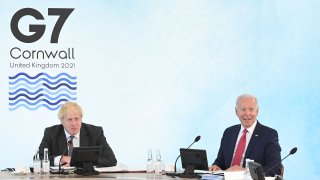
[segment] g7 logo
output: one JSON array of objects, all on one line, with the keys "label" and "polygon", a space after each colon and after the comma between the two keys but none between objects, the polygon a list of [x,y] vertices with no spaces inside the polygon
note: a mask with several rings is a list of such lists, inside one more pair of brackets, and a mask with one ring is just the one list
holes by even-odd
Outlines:
[{"label": "g7 logo", "polygon": [[[40,39],[43,35],[45,31],[46,25],[40,25],[30,24],[29,27],[29,32],[34,32],[33,34],[28,36],[24,34],[19,30],[18,23],[22,17],[29,15],[33,17],[37,20],[44,20],[44,18],[40,12],[32,8],[23,8],[25,9],[21,9],[14,14],[11,20],[11,30],[13,34],[16,38],[22,42],[27,43],[31,43],[36,41]],[[65,22],[71,13],[73,12],[74,8],[48,8],[48,15],[58,15],[59,17],[52,31],[50,43],[58,43],[59,35],[62,28]]]}]

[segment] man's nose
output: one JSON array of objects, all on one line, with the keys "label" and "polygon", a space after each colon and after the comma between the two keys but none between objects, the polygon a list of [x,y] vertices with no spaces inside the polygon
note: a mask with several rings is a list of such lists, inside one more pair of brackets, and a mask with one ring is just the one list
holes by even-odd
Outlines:
[{"label": "man's nose", "polygon": [[244,113],[246,115],[250,115],[250,112],[247,108]]}]

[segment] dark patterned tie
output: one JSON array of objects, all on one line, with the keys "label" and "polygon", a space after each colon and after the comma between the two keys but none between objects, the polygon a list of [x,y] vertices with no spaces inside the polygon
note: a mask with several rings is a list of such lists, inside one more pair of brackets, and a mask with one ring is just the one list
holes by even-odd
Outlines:
[{"label": "dark patterned tie", "polygon": [[69,147],[68,152],[68,156],[71,156],[72,155],[73,147],[73,140],[74,136],[69,136],[68,147]]},{"label": "dark patterned tie", "polygon": [[242,157],[243,154],[245,149],[246,143],[246,133],[248,132],[246,128],[245,130],[244,128],[243,133],[238,143],[236,151],[233,159],[232,166],[236,165],[240,166],[241,161]]}]

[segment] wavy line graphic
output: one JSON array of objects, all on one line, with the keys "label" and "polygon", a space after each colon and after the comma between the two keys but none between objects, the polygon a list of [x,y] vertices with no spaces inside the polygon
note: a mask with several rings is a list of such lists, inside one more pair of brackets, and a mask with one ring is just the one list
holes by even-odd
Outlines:
[{"label": "wavy line graphic", "polygon": [[35,100],[42,97],[44,95],[42,94],[38,94],[37,96],[33,97],[28,96],[27,94],[21,93],[22,94],[18,94],[18,95],[13,97],[9,97],[9,99],[10,101],[15,100],[21,97],[24,97],[30,100]]},{"label": "wavy line graphic", "polygon": [[31,106],[37,105],[37,104],[41,103],[41,101],[45,102],[50,105],[56,105],[60,103],[61,102],[68,101],[68,99],[59,99],[59,100],[55,102],[51,102],[45,99],[40,99],[37,101],[33,103],[32,103],[25,99],[20,99],[18,100],[13,103],[9,103],[10,106],[14,106],[18,104],[23,102]]},{"label": "wavy line graphic", "polygon": [[62,83],[56,86],[57,87],[52,87],[45,83],[43,83],[43,85],[52,90],[58,89],[59,87],[64,86],[65,86],[72,90],[76,90],[76,87],[72,87],[69,85],[65,83]]},{"label": "wavy line graphic", "polygon": [[39,93],[43,91],[43,88],[41,88],[34,92],[27,90],[29,89],[23,88],[19,88],[21,89],[17,89],[17,90],[13,92],[9,92],[9,95],[14,95],[20,92],[25,92],[30,95],[34,95]]},{"label": "wavy line graphic", "polygon": [[[39,99],[45,97],[50,100],[56,100],[62,97],[65,97],[69,99],[69,100],[73,100],[73,101],[77,99],[73,97],[72,97],[67,94],[59,94],[58,96],[54,97],[52,97],[46,94],[39,94],[35,97],[31,97],[27,95],[29,94],[21,93],[22,94],[18,94],[18,95],[13,97],[9,97],[9,100],[15,100],[19,98],[21,100],[22,97],[25,97],[24,100],[25,98],[31,101]],[[18,99],[17,101],[19,101]]]},{"label": "wavy line graphic", "polygon": [[39,82],[43,81],[43,78],[40,78],[38,79],[34,82],[30,81],[26,78],[20,78],[12,82],[9,82],[9,85],[14,85],[20,82],[25,82],[30,85],[34,85],[39,83]]},{"label": "wavy line graphic", "polygon": [[62,81],[65,81],[70,84],[75,85],[76,85],[76,82],[73,82],[66,78],[62,78],[54,82],[49,81],[48,79],[42,78],[37,79],[35,82],[29,81],[28,79],[24,78],[20,78],[12,82],[9,82],[10,85],[14,85],[22,81],[26,81],[25,82],[32,85],[39,84],[39,82],[44,81],[50,84],[50,85],[54,85],[57,84]]},{"label": "wavy line graphic", "polygon": [[11,111],[17,110],[18,108],[23,107],[29,110],[33,111],[39,109],[41,107],[45,107],[50,110],[53,111],[54,111],[60,108],[62,104],[58,105],[60,106],[53,107],[49,106],[46,104],[39,104],[39,105],[35,107],[31,107],[27,105],[23,104],[21,104],[19,105],[8,109]]},{"label": "wavy line graphic", "polygon": [[20,83],[12,87],[9,87],[9,90],[13,90],[12,91],[17,89],[21,87],[24,87],[30,90],[34,90],[38,89],[44,85],[42,83],[38,84],[34,87],[31,87],[34,85],[30,86],[28,85],[30,84],[24,83]]},{"label": "wavy line graphic", "polygon": [[58,96],[54,97],[50,97],[49,95],[45,94],[44,93],[44,97],[45,97],[50,100],[52,101],[60,99],[63,97],[64,97],[70,100],[74,101],[77,99],[74,97],[72,97],[67,94],[59,94]]},{"label": "wavy line graphic", "polygon": [[40,76],[44,74],[42,73],[40,73],[33,77],[32,77],[27,74],[23,72],[22,73],[18,73],[18,74],[12,77],[10,75],[9,77],[10,81],[11,79],[15,79],[20,76],[25,76],[29,79],[36,79]]},{"label": "wavy line graphic", "polygon": [[75,96],[77,93],[70,90],[66,88],[61,88],[57,90],[58,91],[52,92],[52,91],[47,89],[43,89],[43,90],[45,94],[56,95],[61,93],[64,92],[70,95]]},{"label": "wavy line graphic", "polygon": [[[61,88],[56,91],[57,92],[52,92],[52,91],[45,88],[43,88],[41,86],[43,86],[44,85],[40,84],[39,85],[35,87],[31,87],[27,85],[20,85],[25,87],[27,88],[19,88],[21,89],[14,88],[10,88],[8,89],[14,92],[9,92],[9,95],[14,95],[21,91],[27,92],[29,95],[33,95],[40,92],[40,90],[42,90],[47,94],[54,95],[58,94],[62,92],[66,92],[68,94],[72,95],[76,95],[76,92],[74,92],[66,88]],[[34,92],[31,91],[36,91]],[[41,87],[40,89],[39,87],[40,87]]]},{"label": "wavy line graphic", "polygon": [[36,79],[40,76],[43,75],[50,79],[56,79],[60,77],[61,76],[67,76],[69,79],[76,80],[76,77],[72,76],[68,75],[70,74],[65,73],[61,73],[56,76],[51,76],[46,73],[40,73],[32,77],[33,76],[30,76],[27,74],[23,72],[19,73],[14,76],[9,76],[10,81],[11,79],[15,79],[20,76],[25,76],[29,79]]},{"label": "wavy line graphic", "polygon": [[24,72],[21,72],[16,74],[9,77],[9,110],[14,111],[20,108],[25,108],[32,111],[39,109],[41,107],[47,108],[49,110],[54,111],[60,108],[61,104],[67,101],[76,101],[77,99],[76,94],[77,87],[76,76],[69,75],[68,73],[60,73],[56,75],[50,75],[46,73],[42,72],[37,74],[33,76]]},{"label": "wavy line graphic", "polygon": [[43,100],[41,99],[40,99],[37,101],[33,103],[32,103],[25,99],[20,99],[12,103],[9,103],[10,106],[14,106],[20,103],[24,102],[24,103],[29,105],[30,106],[34,106],[38,104]]}]

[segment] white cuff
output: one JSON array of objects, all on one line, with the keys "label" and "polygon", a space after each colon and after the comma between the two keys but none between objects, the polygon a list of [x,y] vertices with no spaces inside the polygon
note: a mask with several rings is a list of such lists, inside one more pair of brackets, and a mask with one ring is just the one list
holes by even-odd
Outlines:
[{"label": "white cuff", "polygon": [[54,166],[59,166],[60,161],[61,157],[62,156],[57,156],[55,157],[54,158]]}]

